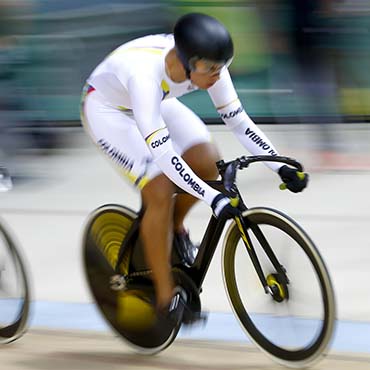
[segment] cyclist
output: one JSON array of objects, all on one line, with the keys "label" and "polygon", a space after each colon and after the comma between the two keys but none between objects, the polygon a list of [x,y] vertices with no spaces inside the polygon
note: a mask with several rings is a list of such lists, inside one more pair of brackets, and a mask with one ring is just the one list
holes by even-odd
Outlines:
[{"label": "cyclist", "polygon": [[[223,121],[235,134],[248,151],[255,155],[262,154],[277,155],[277,151],[269,140],[252,121],[244,110],[239,100],[228,71],[234,53],[232,40],[228,31],[219,21],[205,14],[191,13],[180,18],[175,25],[173,34],[152,35],[133,40],[120,46],[99,64],[89,77],[83,93],[81,112],[83,124],[95,143],[107,156],[111,158],[141,192],[143,208],[143,216],[140,228],[140,235],[143,242],[147,263],[152,272],[156,295],[157,310],[172,321],[180,322],[186,305],[186,293],[175,286],[170,269],[170,250],[173,235],[183,251],[185,260],[190,264],[194,248],[184,227],[184,217],[197,200],[204,200],[212,209],[215,217],[231,218],[236,210],[232,205],[229,198],[207,185],[204,181],[215,179],[217,175],[215,163],[220,157],[204,122],[176,98],[197,89],[206,89]],[[266,163],[272,170],[278,173],[291,191],[298,192],[304,189],[308,180],[307,174],[302,180],[294,169],[274,163]],[[189,193],[174,197],[176,185]],[[200,313],[194,312],[190,316],[196,319]]]}]

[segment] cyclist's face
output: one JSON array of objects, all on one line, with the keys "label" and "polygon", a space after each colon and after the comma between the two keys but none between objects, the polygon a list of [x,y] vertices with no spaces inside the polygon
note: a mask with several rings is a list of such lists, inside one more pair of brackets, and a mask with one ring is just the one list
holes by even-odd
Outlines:
[{"label": "cyclist's face", "polygon": [[224,64],[220,64],[203,60],[198,60],[195,64],[195,69],[191,71],[190,77],[192,82],[201,89],[207,89],[214,85],[220,77],[220,74],[225,66]]}]

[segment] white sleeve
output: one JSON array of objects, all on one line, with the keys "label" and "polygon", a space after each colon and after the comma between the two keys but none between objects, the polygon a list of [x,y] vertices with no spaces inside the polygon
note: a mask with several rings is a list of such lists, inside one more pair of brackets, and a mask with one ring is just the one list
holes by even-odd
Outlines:
[{"label": "white sleeve", "polygon": [[208,185],[196,175],[178,153],[176,153],[172,145],[168,130],[160,114],[160,106],[162,98],[162,91],[158,83],[154,80],[147,76],[141,76],[139,77],[131,77],[128,82],[128,89],[130,96],[132,109],[139,129],[147,144],[153,156],[155,162],[170,180],[185,191],[210,205],[219,192]]},{"label": "white sleeve", "polygon": [[[226,125],[226,126],[230,128],[245,148],[253,155],[270,155],[274,156],[279,155],[277,151],[264,133],[258,128],[245,111],[240,101],[239,100],[228,71],[226,70],[222,72],[221,77],[208,91],[211,98],[220,116]],[[268,167],[274,171],[277,172],[282,165],[281,163],[265,162]]]}]

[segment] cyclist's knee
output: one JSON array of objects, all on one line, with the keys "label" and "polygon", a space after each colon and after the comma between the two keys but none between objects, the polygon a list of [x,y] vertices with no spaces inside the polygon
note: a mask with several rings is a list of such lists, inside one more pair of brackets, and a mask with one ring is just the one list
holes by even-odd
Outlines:
[{"label": "cyclist's knee", "polygon": [[209,180],[216,179],[218,175],[218,171],[216,166],[216,162],[220,159],[219,153],[216,147],[213,143],[203,143],[194,146],[187,150],[183,155],[184,159],[198,176],[204,180]]},{"label": "cyclist's knee", "polygon": [[151,205],[161,207],[168,207],[172,204],[173,200],[173,195],[175,191],[175,187],[173,183],[166,176],[162,174],[149,182],[143,189],[141,193],[142,195],[143,204],[145,208]]}]

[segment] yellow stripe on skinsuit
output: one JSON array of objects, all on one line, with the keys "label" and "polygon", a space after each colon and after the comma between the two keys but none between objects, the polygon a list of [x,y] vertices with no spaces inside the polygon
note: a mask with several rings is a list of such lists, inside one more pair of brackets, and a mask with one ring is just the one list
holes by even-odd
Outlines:
[{"label": "yellow stripe on skinsuit", "polygon": [[[141,190],[143,189],[150,180],[149,178],[145,176],[145,177],[142,178],[136,186]],[[136,181],[135,182],[136,184]]]},{"label": "yellow stripe on skinsuit", "polygon": [[127,171],[126,171],[119,167],[119,172],[125,177],[139,189],[142,190],[144,187],[150,180],[147,176],[143,176],[137,184],[138,176],[136,176]]},{"label": "yellow stripe on skinsuit", "polygon": [[162,80],[161,85],[161,86],[163,93],[162,100],[165,99],[168,94],[169,94],[170,90],[168,83],[164,80]]},{"label": "yellow stripe on skinsuit", "polygon": [[136,51],[141,51],[153,54],[160,55],[164,53],[165,48],[145,47],[133,47],[129,48],[121,50],[116,50],[109,54],[109,55],[113,55],[118,53],[122,53]]},{"label": "yellow stripe on skinsuit", "polygon": [[117,106],[118,110],[119,110],[127,115],[131,115],[132,117],[133,113],[133,110],[130,108],[129,108],[122,106],[118,105],[120,106]]},{"label": "yellow stripe on skinsuit", "polygon": [[233,103],[240,100],[238,99],[240,98],[237,98],[228,103],[224,105],[216,107],[216,110],[219,110],[224,108]]},{"label": "yellow stripe on skinsuit", "polygon": [[155,131],[145,138],[146,143],[148,144],[150,143],[153,136],[160,131],[165,129],[165,127],[164,127],[162,128],[161,128]]}]

